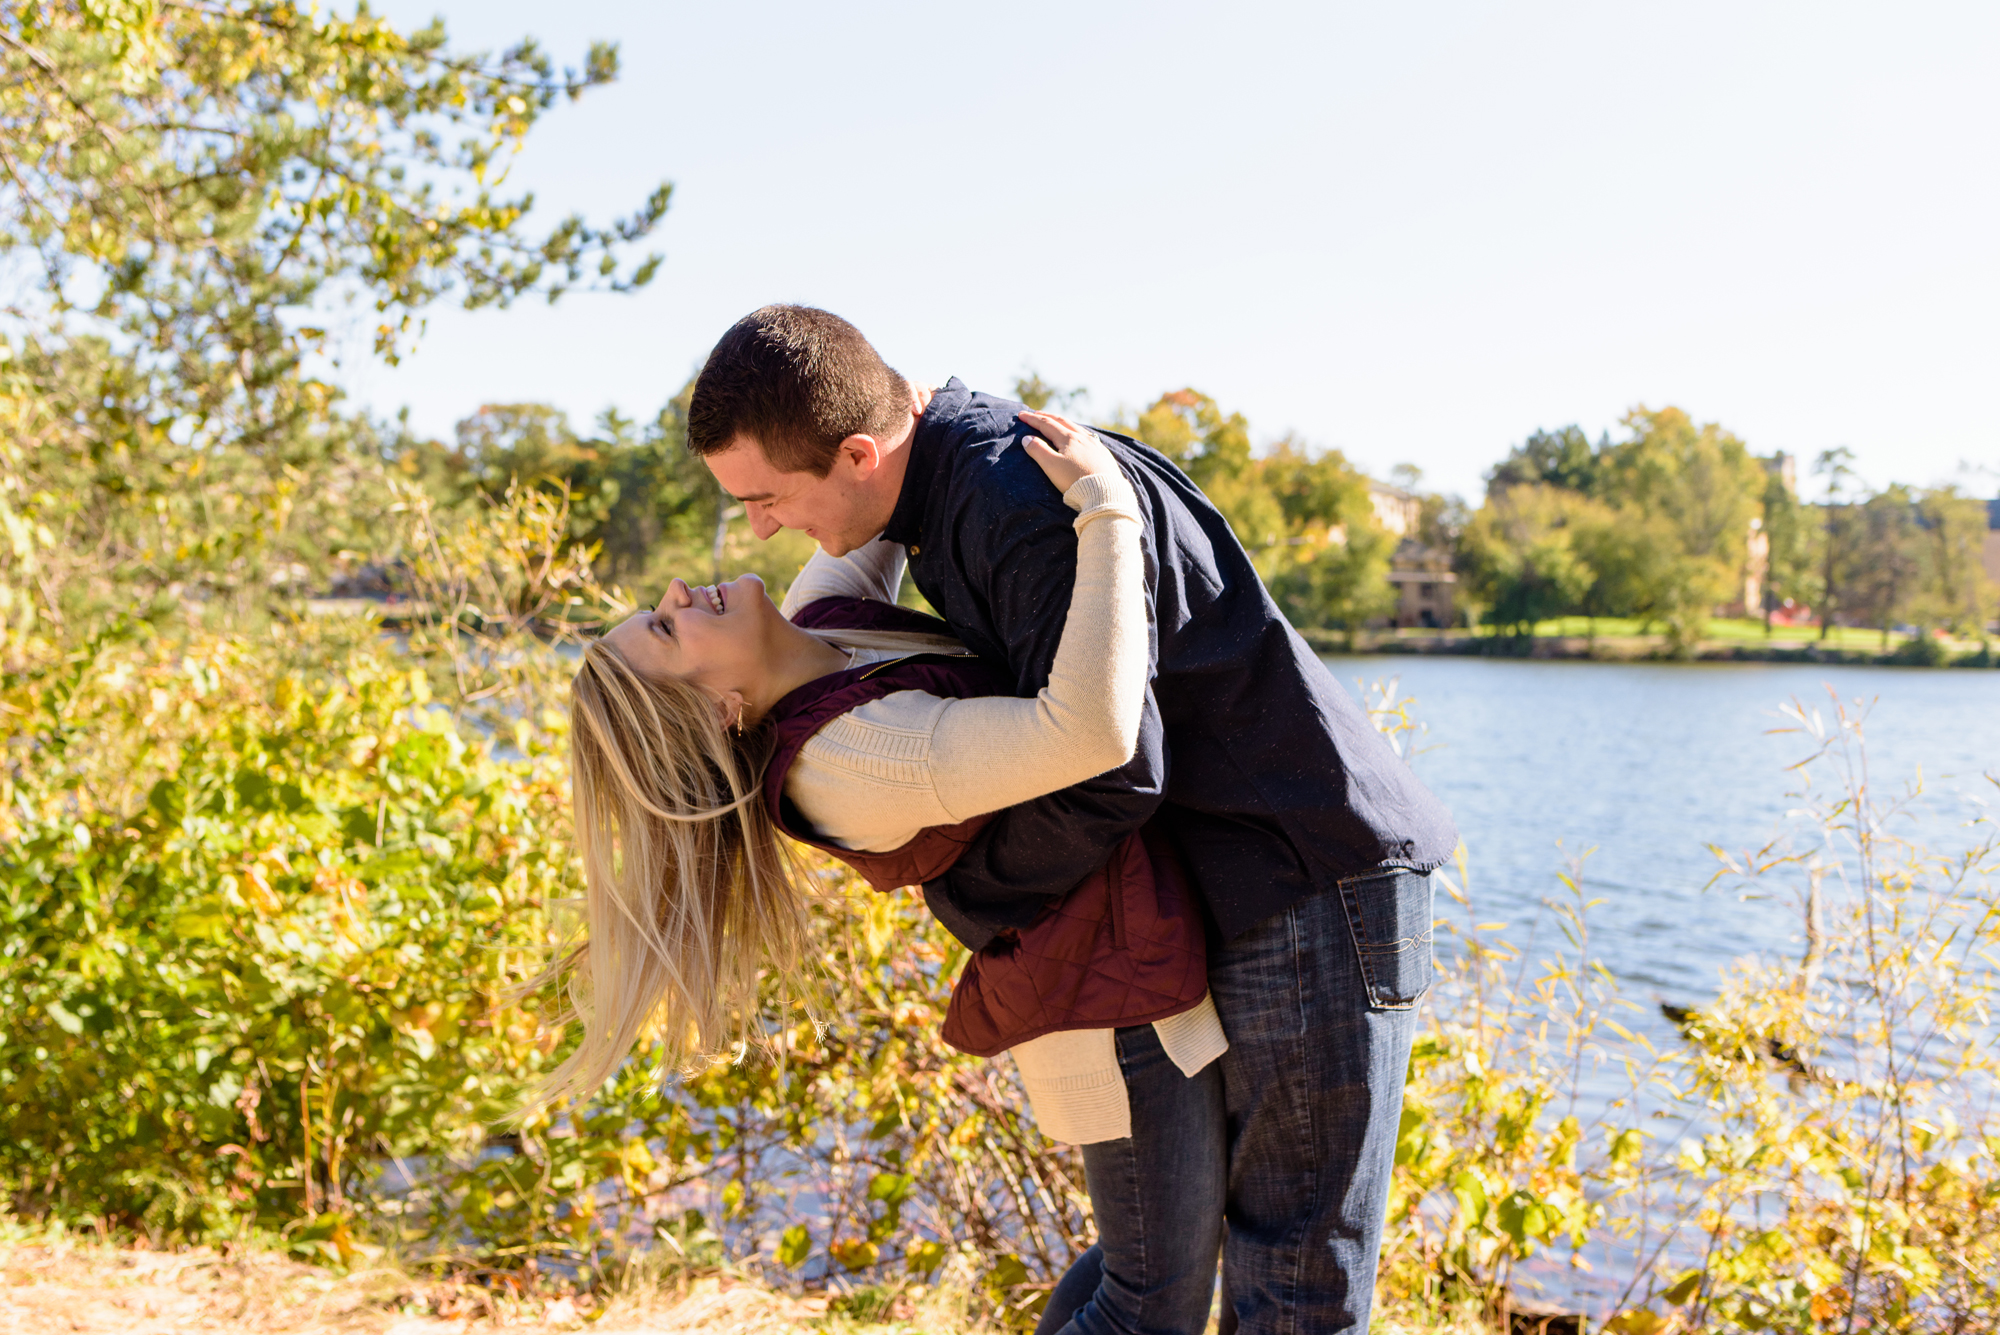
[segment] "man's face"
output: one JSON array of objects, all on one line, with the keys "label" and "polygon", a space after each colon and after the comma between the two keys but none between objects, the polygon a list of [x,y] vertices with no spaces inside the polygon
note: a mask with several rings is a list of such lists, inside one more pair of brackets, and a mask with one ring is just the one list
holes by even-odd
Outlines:
[{"label": "man's face", "polygon": [[705,457],[704,461],[725,491],[744,504],[753,533],[763,541],[784,527],[808,534],[830,556],[840,557],[875,539],[886,522],[886,516],[874,514],[880,503],[863,485],[874,472],[878,459],[858,457],[848,446],[862,437],[849,437],[824,479],[807,472],[780,472],[768,462],[760,445],[748,436],[738,435],[728,449]]}]

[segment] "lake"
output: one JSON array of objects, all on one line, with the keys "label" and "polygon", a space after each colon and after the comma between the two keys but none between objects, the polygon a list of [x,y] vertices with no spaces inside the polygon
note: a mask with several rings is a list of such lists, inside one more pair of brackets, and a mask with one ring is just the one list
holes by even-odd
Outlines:
[{"label": "lake", "polygon": [[[1748,953],[1798,958],[1802,934],[1792,875],[1750,900],[1726,881],[1706,889],[1720,865],[1709,844],[1736,851],[1761,847],[1787,826],[1800,778],[1786,768],[1816,749],[1808,736],[1771,734],[1796,724],[1777,713],[1793,697],[1830,715],[1829,685],[1853,708],[1865,709],[1870,779],[1879,801],[1923,776],[1922,815],[1896,828],[1945,850],[1980,841],[1964,824],[1995,812],[2000,793],[1982,772],[2000,773],[2000,672],[1773,664],[1630,664],[1437,657],[1328,657],[1327,666],[1360,699],[1364,685],[1394,677],[1427,733],[1415,743],[1414,769],[1451,807],[1467,846],[1474,919],[1508,923],[1501,935],[1538,958],[1566,944],[1541,904],[1567,892],[1556,879],[1573,855],[1595,847],[1584,868],[1587,894],[1606,901],[1591,914],[1591,948],[1641,1009],[1621,1018],[1663,1049],[1680,1041],[1656,1003],[1698,1006],[1716,994],[1721,969]],[[1593,1269],[1571,1270],[1561,1249],[1544,1252],[1516,1268],[1516,1282],[1538,1285],[1540,1299],[1603,1317],[1618,1300],[1637,1260],[1626,1243],[1600,1229],[1583,1252]],[[1582,1067],[1576,1109],[1587,1125],[1631,1091],[1620,1066]],[[1698,1237],[1669,1248],[1668,1268],[1699,1265]],[[1676,1108],[1677,1125],[1652,1128],[1671,1140],[1709,1130]],[[1464,912],[1440,894],[1439,913],[1463,921]],[[1836,781],[1831,769],[1816,776],[1816,788]]]},{"label": "lake", "polygon": [[1776,664],[1644,664],[1410,656],[1334,656],[1326,665],[1354,693],[1377,679],[1396,678],[1427,734],[1416,743],[1415,770],[1452,809],[1466,844],[1478,918],[1509,922],[1505,936],[1522,945],[1542,900],[1562,891],[1556,878],[1570,855],[1595,847],[1584,869],[1591,897],[1608,901],[1593,913],[1593,943],[1634,1000],[1697,1004],[1714,994],[1719,969],[1748,952],[1798,953],[1798,912],[1788,896],[1748,901],[1723,884],[1704,891],[1719,866],[1710,843],[1734,851],[1763,846],[1782,825],[1799,778],[1785,767],[1813,752],[1810,738],[1768,734],[1791,723],[1777,712],[1792,697],[1830,714],[1827,686],[1869,710],[1865,730],[1874,790],[1883,797],[1922,776],[1926,791],[1920,833],[1947,848],[1971,841],[1963,823],[1994,812],[2000,793],[1982,772],[2000,775],[2000,672]]}]

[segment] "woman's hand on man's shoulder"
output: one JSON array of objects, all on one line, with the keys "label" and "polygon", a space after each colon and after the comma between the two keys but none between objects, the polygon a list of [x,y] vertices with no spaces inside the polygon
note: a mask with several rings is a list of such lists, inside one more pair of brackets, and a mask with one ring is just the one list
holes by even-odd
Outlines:
[{"label": "woman's hand on man's shoulder", "polygon": [[1024,411],[1018,415],[1023,423],[1041,435],[1026,436],[1022,442],[1024,449],[1061,492],[1066,492],[1081,477],[1118,473],[1119,465],[1109,449],[1093,432],[1054,414]]}]

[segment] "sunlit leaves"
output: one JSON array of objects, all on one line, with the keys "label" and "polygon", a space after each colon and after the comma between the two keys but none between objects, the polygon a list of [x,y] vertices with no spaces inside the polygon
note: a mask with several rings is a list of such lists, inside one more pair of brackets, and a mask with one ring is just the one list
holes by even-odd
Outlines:
[{"label": "sunlit leaves", "polygon": [[504,194],[506,165],[542,112],[616,75],[615,51],[593,46],[582,71],[560,71],[530,42],[490,58],[450,52],[438,26],[404,34],[364,7],[349,16],[274,0],[84,6],[40,0],[0,10],[0,248],[25,281],[0,348],[0,649],[31,635],[60,636],[117,612],[145,619],[244,620],[244,612],[294,597],[346,554],[372,559],[368,520],[379,513],[372,428],[333,411],[339,392],[306,372],[307,356],[348,350],[325,331],[362,322],[375,328],[375,350],[393,361],[421,331],[423,308],[443,298],[478,307],[580,287],[627,291],[649,280],[658,260],[629,253],[663,217],[669,191],[662,185],[629,217],[602,228],[568,217],[537,233],[526,196]]},{"label": "sunlit leaves", "polygon": [[438,26],[404,35],[364,8],[349,19],[273,0],[238,0],[218,5],[136,5],[116,24],[69,5],[36,2],[11,9],[0,64],[0,160],[5,161],[9,243],[35,252],[59,306],[75,295],[76,260],[100,266],[105,278],[94,310],[137,331],[207,351],[254,347],[253,326],[286,343],[272,311],[310,303],[329,280],[352,281],[382,315],[377,349],[393,357],[412,331],[415,311],[450,290],[470,305],[503,303],[532,290],[552,295],[583,282],[618,289],[645,283],[656,261],[621,264],[620,248],[647,235],[668,206],[664,185],[630,217],[601,230],[567,218],[538,240],[523,232],[527,198],[496,196],[509,160],[542,112],[616,76],[616,50],[594,45],[581,71],[561,71],[530,41],[489,59],[451,53]]},{"label": "sunlit leaves", "polygon": [[[340,1206],[373,1155],[447,1156],[479,1122],[500,1115],[541,1060],[532,1034],[501,1043],[493,1009],[506,985],[547,948],[539,907],[568,876],[562,848],[548,841],[562,809],[557,772],[529,760],[506,766],[446,727],[415,698],[408,669],[361,647],[339,652],[314,682],[226,638],[158,654],[141,644],[101,648],[77,690],[28,690],[27,738],[44,741],[64,723],[88,729],[93,748],[9,771],[0,790],[26,819],[0,870],[10,921],[0,987],[8,996],[5,1162],[11,1176],[38,1181],[42,1207],[112,1214],[157,1231],[201,1231],[237,1211],[274,1220]],[[32,813],[75,812],[55,824]]]}]

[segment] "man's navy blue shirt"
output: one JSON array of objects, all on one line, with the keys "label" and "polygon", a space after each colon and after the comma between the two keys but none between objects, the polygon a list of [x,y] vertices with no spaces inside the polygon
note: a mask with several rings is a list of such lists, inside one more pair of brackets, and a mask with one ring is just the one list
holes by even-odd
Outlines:
[{"label": "man's navy blue shirt", "polygon": [[[1102,863],[1118,842],[1157,813],[1180,848],[1224,940],[1343,879],[1388,866],[1428,871],[1448,859],[1458,840],[1452,820],[1282,616],[1225,520],[1194,484],[1164,456],[1135,440],[1099,430],[1139,495],[1151,623],[1152,677],[1134,760],[1118,770],[998,814],[946,876],[924,887],[930,908],[965,945],[978,950],[1002,929],[1023,927]],[[883,537],[908,547],[910,572],[919,590],[969,647],[1007,671],[1024,697],[1046,686],[1070,604],[1076,566],[1074,516],[1018,441],[1028,433],[1017,403],[971,392],[955,378],[936,394],[915,429],[902,491]]]}]

